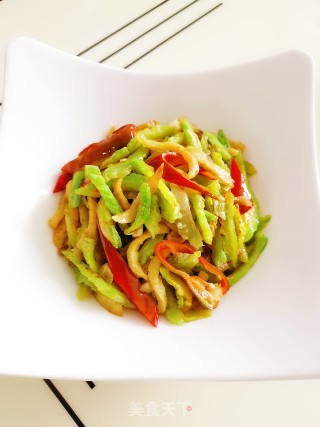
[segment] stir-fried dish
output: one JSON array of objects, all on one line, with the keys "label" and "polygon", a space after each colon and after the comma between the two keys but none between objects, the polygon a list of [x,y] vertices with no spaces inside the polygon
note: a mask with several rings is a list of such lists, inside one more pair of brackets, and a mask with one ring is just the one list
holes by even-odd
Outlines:
[{"label": "stir-fried dish", "polygon": [[157,326],[159,314],[163,314],[170,322],[178,324],[210,316],[230,287],[248,272],[267,244],[267,237],[261,232],[271,217],[261,216],[258,202],[248,180],[256,171],[253,165],[244,159],[245,144],[228,140],[222,129],[215,133],[199,129],[184,118],[167,125],[151,122],[138,126],[130,124],[109,132],[106,138],[83,149],[77,157],[63,166],[53,192],[62,192],[57,211],[48,222],[53,229],[53,241],[58,251],[73,269],[80,299],[92,296],[111,313],[121,316],[125,308],[139,310],[153,326]]}]

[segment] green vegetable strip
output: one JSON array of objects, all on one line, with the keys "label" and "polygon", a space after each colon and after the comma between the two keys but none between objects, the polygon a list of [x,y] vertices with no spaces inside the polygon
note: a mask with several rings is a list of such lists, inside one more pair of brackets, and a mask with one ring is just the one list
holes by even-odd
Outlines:
[{"label": "green vegetable strip", "polygon": [[194,131],[191,125],[187,119],[184,118],[180,120],[180,124],[183,131],[185,135],[185,139],[188,145],[192,146],[198,149],[198,150],[202,151],[202,147],[199,139],[197,135]]},{"label": "green vegetable strip", "polygon": [[149,139],[156,140],[160,140],[177,133],[179,129],[175,126],[171,125],[162,125],[158,124],[154,126],[153,127],[144,129],[138,132],[138,136],[143,136]]},{"label": "green vegetable strip", "polygon": [[81,196],[76,193],[76,191],[80,186],[82,183],[84,179],[84,171],[80,170],[76,172],[75,172],[73,176],[70,191],[68,197],[69,208],[76,208],[80,206],[81,202]]},{"label": "green vegetable strip", "polygon": [[[159,196],[159,202],[160,204],[162,217],[169,222],[172,223],[177,219],[180,218],[180,208],[178,203],[173,193],[169,189],[166,185],[163,179],[159,180],[158,188],[156,192]],[[144,175],[148,178],[152,176],[154,172],[153,168],[140,159],[133,160],[133,168],[136,173]]]},{"label": "green vegetable strip", "polygon": [[185,136],[183,132],[178,132],[177,134],[168,137],[167,142],[169,142],[179,144],[183,144],[184,140],[185,140]]},{"label": "green vegetable strip", "polygon": [[[207,196],[205,198],[205,204],[206,212],[210,213],[210,215],[214,215],[215,217],[217,216],[213,213],[214,211],[214,203],[213,199]],[[208,219],[208,216],[206,216],[209,221],[211,221],[212,220]]]},{"label": "green vegetable strip", "polygon": [[234,220],[234,197],[230,190],[225,195],[225,207],[226,219],[223,224],[223,244],[224,250],[226,254],[228,262],[231,262],[231,266],[235,267],[237,265],[238,255],[238,248],[237,237]]},{"label": "green vegetable strip", "polygon": [[149,149],[145,147],[140,147],[128,157],[128,162],[129,162],[133,160],[138,159],[142,160],[148,157],[149,153]]},{"label": "green vegetable strip", "polygon": [[222,237],[220,233],[220,227],[218,226],[215,232],[215,234],[212,248],[213,250],[212,255],[212,259],[214,263],[214,265],[218,267],[220,269],[225,269],[227,261],[227,257],[224,251],[222,244]]},{"label": "green vegetable strip", "polygon": [[212,151],[211,153],[211,157],[214,163],[219,166],[223,169],[230,174],[230,170],[228,166],[224,161],[220,153],[215,151]]},{"label": "green vegetable strip", "polygon": [[257,171],[252,163],[249,162],[245,160],[244,162],[244,166],[245,170],[247,176],[251,176],[255,174],[256,172],[257,174]]},{"label": "green vegetable strip", "polygon": [[90,284],[92,289],[101,293],[101,294],[106,296],[115,302],[123,305],[126,307],[133,307],[131,303],[123,293],[119,290],[111,283],[106,282],[99,274],[92,272],[88,266],[83,262],[73,256],[72,250],[65,250],[61,252],[70,262],[76,266],[81,274],[87,279],[86,283]]},{"label": "green vegetable strip", "polygon": [[223,144],[220,141],[215,134],[211,133],[206,133],[206,135],[208,139],[208,141],[222,157],[223,160],[227,162],[231,160],[231,156],[227,149],[227,147]]},{"label": "green vegetable strip", "polygon": [[183,314],[182,313],[179,309],[177,305],[177,301],[174,292],[169,285],[165,285],[166,292],[167,298],[167,307],[165,313],[165,315],[167,319],[170,323],[178,325],[182,325],[184,322]]},{"label": "green vegetable strip", "polygon": [[174,288],[177,300],[177,304],[178,308],[190,308],[192,304],[193,295],[190,289],[181,278],[176,275],[163,266],[160,266],[160,273],[164,280],[170,285]]},{"label": "green vegetable strip", "polygon": [[204,207],[205,207],[205,203],[203,197],[199,194],[190,191],[189,194],[189,198],[193,207],[197,222],[199,228],[203,239],[207,244],[211,244],[212,243],[213,235],[209,224],[206,215]]},{"label": "green vegetable strip", "polygon": [[104,160],[100,167],[100,169],[105,169],[109,164],[113,164],[116,163],[123,158],[127,157],[130,154],[128,148],[126,147],[124,147],[120,149],[115,151],[112,155]]},{"label": "green vegetable strip", "polygon": [[142,184],[147,181],[147,179],[144,175],[133,173],[131,173],[131,174],[123,178],[122,183],[122,190],[125,191],[136,191],[138,192]]},{"label": "green vegetable strip", "polygon": [[140,188],[139,197],[140,195],[140,200],[135,219],[130,226],[124,232],[127,236],[136,230],[141,226],[148,220],[150,216],[151,202],[151,194],[149,185],[147,183],[143,183]]},{"label": "green vegetable strip", "polygon": [[86,237],[82,240],[81,245],[81,250],[83,254],[85,260],[91,270],[91,271],[96,272],[100,269],[96,261],[95,256],[96,241],[97,240]]},{"label": "green vegetable strip", "polygon": [[128,160],[126,161],[110,165],[103,171],[102,175],[106,182],[110,181],[111,179],[122,178],[130,174],[132,168],[131,164]]},{"label": "green vegetable strip", "polygon": [[147,239],[139,251],[139,256],[138,260],[140,265],[144,265],[154,253],[154,249],[155,245],[163,239],[163,235],[157,235],[153,238],[151,238]]},{"label": "green vegetable strip", "polygon": [[201,253],[202,252],[198,251],[193,254],[179,253],[170,257],[170,263],[177,269],[182,270],[189,274],[191,274],[192,270],[199,264],[199,257]]},{"label": "green vegetable strip", "polygon": [[166,185],[162,178],[159,182],[157,191],[155,192],[158,194],[162,217],[170,223],[174,223],[176,219],[180,218],[181,214],[180,213],[180,208],[178,203],[175,197],[168,187]]},{"label": "green vegetable strip", "polygon": [[140,144],[139,140],[135,137],[131,139],[127,145],[128,150],[130,154],[137,150],[140,146],[141,148],[141,142]]},{"label": "green vegetable strip", "polygon": [[[212,223],[215,225],[217,224],[218,218],[216,214],[214,213],[215,211],[215,207],[214,200],[211,198],[207,196],[205,198],[205,214],[208,222]],[[220,185],[217,190],[217,188],[213,188],[213,192],[211,189],[212,194],[216,195],[216,198],[219,194]],[[214,181],[212,184],[216,182],[218,181]]]},{"label": "green vegetable strip", "polygon": [[229,277],[228,275],[228,280],[231,286],[237,282],[245,275],[246,275],[251,268],[257,260],[261,254],[267,244],[268,240],[266,236],[259,232],[256,234],[255,239],[250,249],[249,258],[247,263],[241,264]]},{"label": "green vegetable strip", "polygon": [[116,248],[122,248],[122,242],[120,236],[117,231],[113,220],[111,214],[106,206],[105,201],[101,198],[97,205],[97,215],[99,223],[100,228],[103,234],[112,244]]},{"label": "green vegetable strip", "polygon": [[153,175],[154,171],[152,167],[148,165],[142,160],[138,158],[132,161],[132,166],[134,171],[139,174],[146,176],[148,179]]},{"label": "green vegetable strip", "polygon": [[117,200],[106,183],[98,167],[93,165],[85,165],[85,174],[96,187],[100,193],[108,208],[112,215],[117,214],[122,212],[122,209]]},{"label": "green vegetable strip", "polygon": [[172,136],[178,132],[178,128],[174,126],[170,125],[155,125],[154,127],[148,128],[143,129],[137,132],[135,136],[131,140],[128,144],[127,147],[130,153],[132,153],[140,147],[141,147],[139,140],[139,138],[143,138],[155,140],[159,141],[164,139],[164,138]]},{"label": "green vegetable strip", "polygon": [[213,222],[211,221],[216,222],[217,220],[216,214],[215,216],[213,213],[212,213],[206,210],[204,210],[205,216],[208,222]]},{"label": "green vegetable strip", "polygon": [[76,194],[80,196],[84,196],[96,198],[100,197],[100,194],[96,187],[90,182],[76,190]]},{"label": "green vegetable strip", "polygon": [[221,186],[218,180],[215,180],[211,182],[212,183],[208,185],[208,188],[213,195],[217,197],[220,195]]},{"label": "green vegetable strip", "polygon": [[73,266],[76,281],[78,285],[77,296],[77,298],[81,301],[85,299],[92,294],[91,291],[91,284],[80,272],[77,267]]},{"label": "green vegetable strip", "polygon": [[225,134],[224,134],[223,130],[218,130],[217,137],[217,138],[222,145],[228,147],[229,147],[229,141]]},{"label": "green vegetable strip", "polygon": [[[149,153],[149,149],[144,147],[140,147],[135,151],[124,161],[109,165],[102,173],[102,175],[107,182],[113,179],[119,178],[123,178],[129,175],[132,170],[132,161],[138,159],[142,160],[147,157]],[[130,151],[127,149],[128,153]]]},{"label": "green vegetable strip", "polygon": [[259,225],[257,229],[257,233],[258,232],[264,229],[265,227],[269,222],[271,218],[271,216],[269,215],[263,215],[265,216],[260,216],[259,219]]},{"label": "green vegetable strip", "polygon": [[85,284],[85,279],[84,277],[80,272],[77,267],[73,266],[76,282],[80,285],[81,284]]},{"label": "green vegetable strip", "polygon": [[148,231],[151,233],[152,237],[155,237],[159,230],[159,224],[162,219],[160,211],[158,196],[154,194],[152,194],[151,199],[151,203],[150,214],[149,218],[145,221],[145,225]]}]

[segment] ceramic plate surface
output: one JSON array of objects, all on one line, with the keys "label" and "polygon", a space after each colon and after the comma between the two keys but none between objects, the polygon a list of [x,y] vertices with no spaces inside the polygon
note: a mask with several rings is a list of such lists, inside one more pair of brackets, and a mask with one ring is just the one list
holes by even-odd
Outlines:
[{"label": "ceramic plate surface", "polygon": [[[225,69],[178,75],[156,75],[110,68],[82,60],[29,39],[17,39],[8,48],[1,129],[0,152],[2,181],[0,218],[1,230],[0,258],[1,268],[0,297],[0,373],[41,377],[80,379],[209,379],[221,380],[319,377],[320,373],[320,215],[313,118],[313,62],[302,52],[288,52],[266,59]],[[51,194],[60,167],[90,143],[100,140],[111,126],[131,122],[139,124],[153,118],[166,123],[184,115],[199,127],[213,131],[223,128],[229,138],[246,142],[248,160],[254,163],[258,171],[252,182],[263,212],[273,216],[265,232],[269,238],[268,246],[250,273],[231,289],[210,318],[176,327],[161,319],[157,328],[152,328],[142,316],[128,312],[122,319],[110,314],[93,301],[78,302],[72,271],[56,253],[47,221],[56,208],[59,196]]]}]

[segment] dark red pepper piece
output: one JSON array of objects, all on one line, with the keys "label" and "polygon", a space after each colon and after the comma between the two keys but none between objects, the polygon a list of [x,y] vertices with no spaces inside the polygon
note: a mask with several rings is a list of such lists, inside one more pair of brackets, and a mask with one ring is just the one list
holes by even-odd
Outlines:
[{"label": "dark red pepper piece", "polygon": [[116,130],[105,139],[99,142],[91,144],[85,148],[79,153],[78,157],[72,160],[65,164],[62,168],[62,172],[68,174],[72,174],[83,167],[87,164],[99,165],[105,158],[110,156],[113,152],[127,145],[128,142],[132,139],[135,134],[137,130],[136,126],[132,124],[127,124]]},{"label": "dark red pepper piece", "polygon": [[126,296],[149,321],[152,325],[156,327],[158,322],[158,310],[155,302],[149,294],[140,292],[140,281],[135,276],[128,265],[115,248],[102,233],[100,227],[98,227],[101,241],[104,251],[106,257],[115,282]]},{"label": "dark red pepper piece", "polygon": [[70,174],[61,173],[58,178],[54,187],[53,192],[54,193],[62,191],[66,188],[67,183],[72,179],[72,175]]}]

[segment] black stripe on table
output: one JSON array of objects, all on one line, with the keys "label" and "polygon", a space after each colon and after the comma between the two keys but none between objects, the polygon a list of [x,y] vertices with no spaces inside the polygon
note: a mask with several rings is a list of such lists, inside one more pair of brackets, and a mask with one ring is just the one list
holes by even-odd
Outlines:
[{"label": "black stripe on table", "polygon": [[95,388],[96,385],[95,384],[93,381],[86,381],[87,385],[92,389]]},{"label": "black stripe on table", "polygon": [[79,427],[85,427],[85,426],[78,416],[65,399],[50,379],[44,379],[44,381],[52,392],[62,405],[76,424]]},{"label": "black stripe on table", "polygon": [[186,9],[199,1],[200,0],[195,0],[193,1],[174,13],[169,16],[141,34],[124,45],[111,53],[107,56],[99,61],[99,63],[101,63],[105,61],[124,49],[152,31],[163,24],[171,19]]},{"label": "black stripe on table", "polygon": [[124,67],[122,68],[126,69],[128,68],[152,52],[156,49],[164,44],[171,39],[203,18],[218,8],[223,5],[223,3],[219,3],[219,4],[215,6],[194,20],[179,30],[150,49],[128,64]]},{"label": "black stripe on table", "polygon": [[143,13],[114,31],[95,43],[77,54],[77,56],[80,56],[95,47],[109,38],[113,36],[137,21],[155,10],[159,7],[168,2],[170,0],[165,0]]}]

